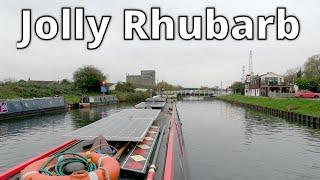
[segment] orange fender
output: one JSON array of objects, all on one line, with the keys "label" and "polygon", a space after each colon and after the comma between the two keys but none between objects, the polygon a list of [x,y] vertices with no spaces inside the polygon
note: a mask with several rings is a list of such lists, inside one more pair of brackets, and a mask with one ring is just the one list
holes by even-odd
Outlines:
[{"label": "orange fender", "polygon": [[[68,176],[49,176],[44,174],[40,174],[39,171],[41,167],[48,159],[49,158],[42,159],[35,162],[26,167],[25,169],[21,171],[21,176],[20,176],[22,180],[105,180],[107,175],[110,180],[117,180],[120,174],[120,166],[119,162],[115,159],[111,157],[98,154],[98,153],[89,152],[87,153],[81,153],[81,155],[91,159],[91,161],[97,165],[98,169],[92,172],[88,172],[84,171],[75,172],[72,174]],[[55,162],[57,161],[53,161],[50,165],[57,163]]]}]

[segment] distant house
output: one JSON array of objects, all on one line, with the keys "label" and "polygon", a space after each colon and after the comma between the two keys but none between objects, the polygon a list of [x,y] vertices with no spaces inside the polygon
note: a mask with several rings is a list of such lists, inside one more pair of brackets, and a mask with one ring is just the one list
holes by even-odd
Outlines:
[{"label": "distant house", "polygon": [[259,76],[252,76],[251,78],[251,75],[247,75],[246,77],[245,88],[245,96],[260,96],[261,78],[260,80]]},{"label": "distant house", "polygon": [[116,87],[117,84],[115,83],[106,83],[107,88],[108,86],[109,91],[114,91]]},{"label": "distant house", "polygon": [[31,83],[36,84],[36,85],[44,87],[49,85],[52,84],[59,82],[57,81],[46,81],[32,80],[29,79],[28,82]]},{"label": "distant house", "polygon": [[149,89],[141,88],[135,88],[135,91],[138,92],[147,92],[148,90]]},{"label": "distant house", "polygon": [[233,91],[232,87],[229,87],[225,89],[227,95],[228,94],[232,94],[233,92]]},{"label": "distant house", "polygon": [[274,94],[285,93],[293,93],[294,91],[294,85],[289,83],[285,82],[284,77],[275,73],[271,72],[267,73],[259,76],[258,75],[254,76],[247,75],[245,86],[245,95],[248,96],[273,96]]}]

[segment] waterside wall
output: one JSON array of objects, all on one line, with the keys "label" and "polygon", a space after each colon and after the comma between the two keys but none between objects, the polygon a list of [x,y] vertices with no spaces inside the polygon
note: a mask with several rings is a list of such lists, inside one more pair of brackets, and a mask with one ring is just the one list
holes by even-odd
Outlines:
[{"label": "waterside wall", "polygon": [[285,119],[290,121],[295,122],[306,125],[312,127],[316,128],[320,128],[320,117],[311,116],[289,111],[287,111],[276,109],[255,105],[228,100],[217,97],[216,99],[222,100],[223,101],[242,106],[246,108],[262,112],[267,114]]}]

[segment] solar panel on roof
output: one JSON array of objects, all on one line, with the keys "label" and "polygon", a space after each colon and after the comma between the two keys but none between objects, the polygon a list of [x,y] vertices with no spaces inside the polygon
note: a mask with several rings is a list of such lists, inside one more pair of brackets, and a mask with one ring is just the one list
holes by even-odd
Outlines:
[{"label": "solar panel on roof", "polygon": [[142,102],[138,104],[134,107],[139,108],[145,108],[149,107],[154,108],[163,108],[165,106],[166,102]]},{"label": "solar panel on roof", "polygon": [[167,100],[164,98],[159,96],[155,96],[151,98],[147,98],[146,101],[149,102],[164,102]]},{"label": "solar panel on roof", "polygon": [[102,135],[109,141],[142,141],[148,130],[152,124],[154,120],[159,116],[160,110],[148,109],[125,109],[108,117],[104,118],[89,125],[76,130],[69,133],[64,136],[75,138],[81,140],[91,140],[98,136]]}]

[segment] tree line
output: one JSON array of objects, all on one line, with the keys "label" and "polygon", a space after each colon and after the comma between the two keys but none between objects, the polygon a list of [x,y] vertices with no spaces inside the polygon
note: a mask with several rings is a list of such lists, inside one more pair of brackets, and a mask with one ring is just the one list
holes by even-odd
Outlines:
[{"label": "tree line", "polygon": [[[99,91],[101,84],[101,82],[105,82],[106,80],[106,76],[97,68],[93,66],[89,65],[80,68],[76,70],[73,76],[73,80],[75,85],[81,89],[87,92]],[[179,90],[183,89],[183,87],[179,85],[174,85],[164,81],[160,81],[162,82],[157,83],[155,87],[151,88],[155,91],[163,91],[161,90],[168,91]],[[120,92],[135,92],[135,88],[134,85],[128,82],[118,82],[115,87],[115,91]]]},{"label": "tree line", "polygon": [[294,68],[288,69],[284,75],[285,80],[290,83],[296,84],[299,88],[300,89],[306,90],[310,90],[314,92],[319,92],[320,90],[320,55],[316,55],[309,57],[305,63],[302,66]]}]

